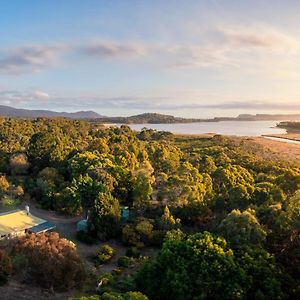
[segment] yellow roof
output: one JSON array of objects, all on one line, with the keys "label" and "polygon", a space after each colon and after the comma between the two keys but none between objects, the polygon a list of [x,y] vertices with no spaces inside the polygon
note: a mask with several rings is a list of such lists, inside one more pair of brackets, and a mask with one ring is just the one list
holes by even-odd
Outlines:
[{"label": "yellow roof", "polygon": [[10,212],[3,214],[0,215],[0,236],[9,234],[10,233],[18,232],[23,231],[32,227],[40,224],[46,222],[46,221],[40,218],[36,217],[30,214],[28,216],[26,210],[19,210],[17,211]]}]

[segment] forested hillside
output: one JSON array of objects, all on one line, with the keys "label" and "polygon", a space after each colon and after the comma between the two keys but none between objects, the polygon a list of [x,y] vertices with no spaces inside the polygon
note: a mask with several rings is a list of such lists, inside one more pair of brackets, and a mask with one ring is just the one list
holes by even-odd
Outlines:
[{"label": "forested hillside", "polygon": [[[0,122],[0,191],[2,205],[13,202],[33,201],[46,210],[52,210],[67,216],[88,215],[88,232],[78,232],[77,239],[90,244],[114,239],[126,247],[126,255],[118,262],[119,268],[110,274],[106,273],[93,275],[84,269],[75,249],[65,245],[57,236],[43,236],[43,242],[37,244],[34,236],[25,237],[11,245],[1,245],[0,262],[0,280],[5,284],[20,268],[20,248],[25,262],[32,261],[32,249],[39,245],[35,255],[47,255],[47,251],[56,251],[50,263],[55,264],[56,254],[69,272],[46,269],[47,282],[43,281],[42,269],[47,267],[37,260],[34,266],[41,271],[37,275],[22,261],[21,270],[30,275],[26,277],[29,283],[64,290],[90,284],[97,279],[102,281],[96,292],[94,288],[87,289],[86,296],[98,293],[93,297],[84,299],[300,299],[300,164],[296,162],[282,162],[280,157],[269,159],[266,150],[246,139],[232,139],[217,135],[210,137],[176,136],[170,133],[151,130],[133,131],[127,126],[105,128],[99,123],[62,119],[10,119],[2,118]],[[113,250],[103,247],[95,259],[102,265],[113,256]],[[139,254],[149,247],[157,253],[150,258]],[[129,207],[129,220],[122,219],[121,210],[124,206]],[[66,274],[72,278],[65,282]],[[64,253],[63,258],[59,258],[59,252]]]},{"label": "forested hillside", "polygon": [[289,133],[290,132],[295,132],[300,133],[300,121],[296,122],[291,122],[292,121],[288,122],[281,122],[276,126],[287,129]]}]

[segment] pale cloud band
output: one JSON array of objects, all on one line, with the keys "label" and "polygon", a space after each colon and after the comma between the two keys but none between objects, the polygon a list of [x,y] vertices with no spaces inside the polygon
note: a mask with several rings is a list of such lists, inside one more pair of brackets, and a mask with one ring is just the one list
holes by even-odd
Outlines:
[{"label": "pale cloud band", "polygon": [[[63,107],[73,109],[71,110],[78,109],[91,108],[95,109],[101,113],[101,110],[118,108],[117,109],[149,111],[169,111],[192,110],[200,110],[204,109],[215,110],[241,110],[245,111],[249,110],[264,111],[269,111],[269,110],[281,112],[282,111],[295,111],[300,110],[300,103],[292,103],[286,102],[282,103],[278,103],[263,101],[234,101],[223,103],[212,104],[199,100],[198,102],[183,104],[175,104],[170,97],[96,97],[66,97],[52,96],[43,91],[24,92],[12,91],[0,91],[0,104],[4,105],[20,107],[28,107],[32,108],[37,107],[42,107],[46,108],[53,107]],[[84,108],[81,104],[84,103]],[[184,101],[179,102],[184,103]]]},{"label": "pale cloud band", "polygon": [[[261,55],[275,55],[277,60],[280,55],[285,56],[292,55],[299,50],[299,43],[296,38],[277,29],[265,25],[255,26],[220,26],[214,29],[214,38],[203,40],[199,32],[199,43],[187,44],[170,44],[164,45],[160,44],[150,45],[142,42],[124,43],[113,41],[106,41],[86,42],[81,44],[59,45],[36,45],[10,49],[0,51],[0,75],[29,73],[38,72],[44,69],[62,64],[64,60],[62,59],[64,54],[72,54],[88,58],[94,60],[133,60],[141,57],[152,66],[179,68],[188,67],[196,68],[226,66],[238,66],[243,63],[243,59],[239,57],[239,53],[247,51],[252,55],[255,53]],[[76,64],[75,60],[70,64]]]}]

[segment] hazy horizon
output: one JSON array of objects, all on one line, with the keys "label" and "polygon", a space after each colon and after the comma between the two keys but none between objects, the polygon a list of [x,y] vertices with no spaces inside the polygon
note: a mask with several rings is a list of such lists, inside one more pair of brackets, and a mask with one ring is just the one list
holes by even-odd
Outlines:
[{"label": "hazy horizon", "polygon": [[300,15],[300,2],[292,0],[282,1],[261,0],[245,1],[171,1],[103,1],[55,0],[44,2],[33,0],[29,1],[13,0],[2,4],[0,15],[0,104],[18,108],[37,109],[72,112],[82,110],[92,110],[105,116],[126,116],[150,112],[186,117],[204,118],[226,116],[234,117],[240,114],[300,114]]}]

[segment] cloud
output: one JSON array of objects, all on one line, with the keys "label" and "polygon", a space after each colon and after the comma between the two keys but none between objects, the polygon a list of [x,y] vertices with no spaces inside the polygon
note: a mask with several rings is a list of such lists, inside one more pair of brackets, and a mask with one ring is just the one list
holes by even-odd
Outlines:
[{"label": "cloud", "polygon": [[[92,103],[97,107],[112,108],[110,107],[117,108],[131,109],[146,110],[156,110],[160,111],[167,110],[193,110],[197,109],[224,110],[255,110],[258,112],[263,110],[278,111],[284,110],[285,111],[293,111],[300,110],[300,103],[294,103],[288,102],[278,103],[263,101],[236,101],[216,104],[204,103],[188,103],[178,104],[174,103],[170,97],[120,97],[118,98],[95,98],[85,99],[85,101]],[[80,97],[76,100],[80,102]]]},{"label": "cloud", "polygon": [[266,61],[266,68],[272,71],[280,65],[280,74],[287,73],[286,66],[281,64],[284,60],[287,66],[293,58],[293,54],[298,54],[300,47],[300,42],[292,36],[276,28],[266,25],[246,25],[228,25],[218,26],[210,29],[210,35],[205,31],[195,40],[186,44],[174,42],[150,44],[145,42],[95,41],[86,41],[79,44],[59,45],[36,45],[0,51],[0,74],[19,74],[31,72],[37,72],[53,66],[66,51],[65,57],[70,66],[74,66],[83,57],[87,57],[95,61],[110,60],[133,60],[143,58],[144,67],[169,68],[191,68],[228,67],[242,71],[246,71],[254,66],[255,72],[261,72]]},{"label": "cloud", "polygon": [[51,97],[47,94],[47,93],[40,90],[33,91],[31,92],[20,91],[8,90],[3,90],[5,91],[0,91],[0,104],[5,105],[13,105],[11,106],[17,105],[15,106],[30,104],[35,104],[33,103],[39,104],[39,102],[43,103]]},{"label": "cloud", "polygon": [[230,63],[226,56],[226,49],[218,47],[214,47],[210,46],[206,47],[196,46],[173,46],[165,49],[161,53],[164,58],[162,62],[164,66],[176,68],[201,68],[206,67],[228,65]]},{"label": "cloud", "polygon": [[35,91],[33,95],[36,96],[37,100],[38,99],[46,100],[49,99],[50,95],[49,97],[49,94],[40,90],[36,90],[38,91]]},{"label": "cloud", "polygon": [[[276,67],[284,68],[283,61],[291,61],[293,54],[297,54],[300,48],[300,44],[298,40],[292,36],[270,26],[265,25],[245,26],[238,25],[232,26],[225,25],[217,27],[211,31],[211,37],[202,38],[201,42],[197,45],[183,45],[171,46],[162,48],[162,54],[164,50],[166,52],[162,55],[171,67],[190,67],[194,68],[213,67],[219,67],[224,66],[236,68],[243,71],[247,71],[250,61],[250,68],[256,65],[261,66],[265,62],[268,68],[272,70]],[[256,68],[256,72],[259,72],[259,68]]]},{"label": "cloud", "polygon": [[278,51],[295,50],[299,50],[299,44],[298,40],[287,34],[279,30],[272,27],[266,25],[244,26],[237,25],[235,26],[227,26],[219,27],[217,31],[218,31],[221,36],[223,40],[223,44],[227,46],[233,48],[230,50],[249,49],[260,49]]},{"label": "cloud", "polygon": [[135,59],[141,57],[151,66],[155,66],[159,68],[164,67],[178,68],[189,67],[207,67],[213,65],[222,65],[227,63],[226,57],[224,55],[225,49],[221,47],[192,45],[168,44],[169,45],[156,44],[148,45],[150,44],[132,43],[121,44],[110,42],[103,42],[101,43],[88,45],[79,49],[79,53],[85,56],[96,59]]},{"label": "cloud", "polygon": [[12,49],[4,53],[0,54],[0,73],[19,74],[29,72],[35,72],[39,71],[44,68],[51,66],[56,60],[63,49],[61,46],[49,46],[44,45],[40,46],[31,46]]},{"label": "cloud", "polygon": [[208,101],[195,102],[195,99],[191,104],[187,101],[183,101],[184,95],[176,98],[169,96],[144,96],[140,97],[136,96],[128,97],[86,97],[82,96],[78,97],[62,97],[55,95],[50,95],[47,93],[39,90],[30,92],[10,91],[0,91],[0,104],[21,107],[40,109],[51,109],[59,107],[72,111],[76,110],[89,109],[96,110],[101,113],[104,110],[115,110],[113,109],[128,111],[150,111],[163,112],[169,111],[178,112],[184,110],[194,111],[208,110],[212,111],[214,110],[252,111],[256,112],[265,111],[271,111],[280,113],[283,111],[295,112],[300,111],[300,103],[286,101],[276,102],[252,100],[254,101],[233,101],[221,103],[211,103]]},{"label": "cloud", "polygon": [[286,102],[282,103],[278,103],[262,101],[249,101],[241,102],[237,101],[235,102],[231,102],[216,104],[191,104],[182,106],[181,108],[192,109],[210,109],[233,110],[254,110],[259,111],[264,110],[281,111],[279,110],[291,111],[300,110],[300,104]]},{"label": "cloud", "polygon": [[114,42],[101,42],[97,43],[93,43],[84,47],[80,49],[83,54],[91,57],[104,58],[131,58],[139,56],[145,54],[145,50],[146,50],[144,46],[136,44],[122,44]]}]

